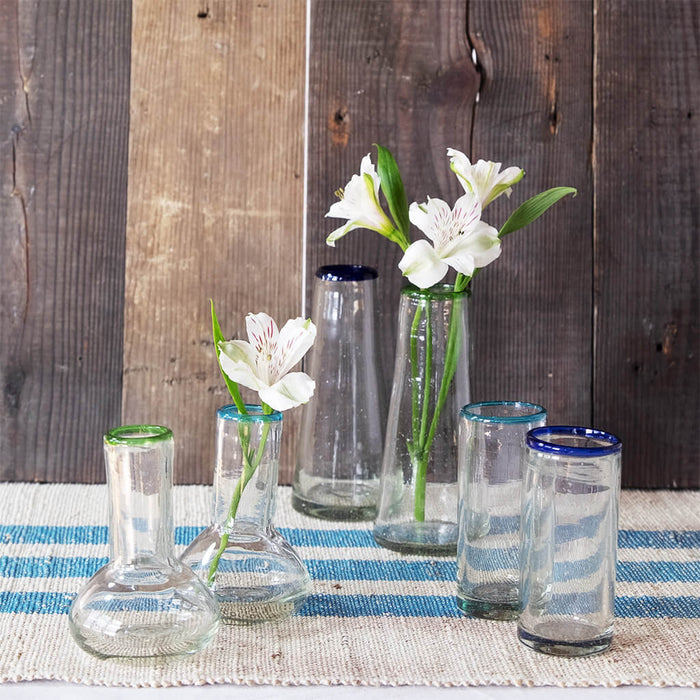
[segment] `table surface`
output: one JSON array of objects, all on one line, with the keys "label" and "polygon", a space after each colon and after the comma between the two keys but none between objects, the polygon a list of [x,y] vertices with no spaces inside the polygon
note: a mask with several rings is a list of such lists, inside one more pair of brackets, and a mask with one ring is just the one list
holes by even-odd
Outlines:
[{"label": "table surface", "polygon": [[[330,523],[309,518],[291,510],[289,488],[280,488],[276,522],[308,565],[315,589],[302,613],[282,623],[249,627],[223,627],[208,649],[186,660],[97,661],[77,648],[67,632],[66,613],[74,595],[107,558],[106,493],[105,486],[68,485],[0,484],[0,680],[35,682],[0,685],[3,698],[97,694],[103,698],[128,696],[133,689],[107,686],[166,686],[182,684],[195,687],[136,688],[145,694],[189,698],[234,692],[242,698],[288,697],[377,698],[540,698],[562,692],[560,688],[518,686],[561,685],[583,697],[620,697],[634,693],[636,697],[697,697],[700,684],[700,492],[622,492],[615,637],[611,651],[584,659],[558,659],[533,652],[517,642],[514,624],[464,618],[454,608],[455,561],[402,556],[376,546],[368,523]],[[174,488],[175,534],[180,550],[206,522],[212,493],[207,487],[190,486]],[[73,685],[45,679],[71,680],[85,685]],[[582,685],[626,687],[575,688]]]}]

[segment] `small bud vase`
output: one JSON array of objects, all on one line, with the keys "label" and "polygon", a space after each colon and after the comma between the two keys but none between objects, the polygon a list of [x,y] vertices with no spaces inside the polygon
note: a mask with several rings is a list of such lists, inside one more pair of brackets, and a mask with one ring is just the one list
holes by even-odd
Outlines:
[{"label": "small bud vase", "polygon": [[69,613],[69,625],[74,639],[85,650],[98,657],[144,657],[191,654],[205,647],[216,632],[219,622],[218,607],[214,596],[189,567],[182,564],[175,556],[171,502],[173,449],[173,434],[167,427],[138,425],[117,428],[104,435],[104,448],[109,494],[109,562],[90,579],[72,603]]},{"label": "small bud vase", "polygon": [[440,284],[424,291],[410,285],[401,291],[396,359],[382,465],[378,511],[373,533],[376,541],[384,547],[405,553],[436,555],[456,555],[458,523],[458,440],[459,411],[470,399],[468,364],[469,337],[467,315],[468,291],[455,292],[451,285]]},{"label": "small bud vase", "polygon": [[246,405],[247,414],[241,414],[234,405],[229,405],[217,410],[216,456],[214,476],[213,522],[187,548],[181,557],[213,590],[219,603],[222,621],[226,623],[251,623],[282,619],[296,612],[305,601],[311,589],[310,578],[303,563],[289,544],[273,527],[283,418],[280,412],[264,414],[260,406]]},{"label": "small bud vase", "polygon": [[379,364],[375,339],[375,299],[377,272],[373,268],[357,265],[329,265],[317,269],[314,285],[312,318],[318,329],[317,339],[311,351],[310,372],[316,382],[315,394],[303,408],[291,503],[297,511],[319,518],[338,520],[371,520],[375,518],[382,456],[385,415],[384,393],[378,375]]}]

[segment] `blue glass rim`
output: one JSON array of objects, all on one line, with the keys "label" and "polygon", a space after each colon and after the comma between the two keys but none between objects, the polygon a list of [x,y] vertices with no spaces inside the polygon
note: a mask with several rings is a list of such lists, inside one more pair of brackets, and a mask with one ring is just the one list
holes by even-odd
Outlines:
[{"label": "blue glass rim", "polygon": [[[528,402],[518,401],[483,401],[481,402],[474,402],[466,405],[460,410],[460,415],[467,420],[486,423],[498,423],[509,424],[528,423],[534,421],[546,419],[547,415],[546,409],[540,405]],[[472,412],[475,408],[488,408],[490,407],[502,407],[530,409],[530,412],[513,415],[504,415],[488,414],[484,415]]]},{"label": "blue glass rim", "polygon": [[369,266],[350,264],[338,264],[334,265],[326,265],[319,267],[315,274],[317,278],[327,281],[340,282],[347,281],[356,282],[377,279],[378,275],[377,270]]},{"label": "blue glass rim", "polygon": [[283,416],[282,412],[273,410],[271,414],[263,414],[261,405],[255,404],[244,404],[246,410],[250,412],[246,414],[241,414],[238,410],[234,403],[220,407],[217,411],[217,417],[226,420],[234,420],[240,422],[278,422],[282,420]]},{"label": "blue glass rim", "polygon": [[[600,457],[621,452],[622,444],[618,438],[610,433],[597,429],[573,426],[541,426],[528,431],[526,438],[526,445],[532,449],[546,453],[565,456],[580,457]],[[605,445],[578,447],[571,445],[564,445],[550,441],[554,436],[569,437],[578,437],[603,441],[609,443]]]}]

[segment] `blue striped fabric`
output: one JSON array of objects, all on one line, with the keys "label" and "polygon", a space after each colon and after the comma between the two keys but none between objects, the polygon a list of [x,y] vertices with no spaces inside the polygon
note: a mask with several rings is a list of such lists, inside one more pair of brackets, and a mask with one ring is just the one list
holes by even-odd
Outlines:
[{"label": "blue striped fabric", "polygon": [[[378,561],[357,559],[329,560],[304,559],[312,579],[332,581],[409,581],[426,582],[437,581],[450,582],[456,579],[456,563],[451,560],[413,561]],[[107,563],[107,558],[87,557],[12,557],[0,556],[0,578],[52,578],[89,577]],[[658,561],[628,562],[618,562],[617,582],[655,583],[660,582],[700,582],[700,560],[682,563]]]},{"label": "blue striped fabric", "polygon": [[[108,543],[108,530],[106,526],[54,526],[46,527],[31,525],[0,525],[0,544],[92,544],[96,545]],[[295,547],[343,547],[378,548],[369,530],[351,530],[297,529],[279,528],[280,533]],[[620,530],[618,538],[619,549],[638,549],[642,548],[665,549],[693,549],[700,548],[700,530],[686,531],[654,531]],[[181,545],[187,545],[205,528],[201,527],[175,527],[175,543]]]},{"label": "blue striped fabric", "polygon": [[[452,596],[402,595],[333,595],[317,594],[310,597],[298,614],[305,616],[314,616],[354,618],[372,616],[403,617],[454,618],[460,617]],[[667,618],[700,619],[700,600],[695,597],[658,597],[644,596],[640,597],[617,597],[615,603],[615,616],[622,618]],[[0,614],[67,614],[75,594],[51,592],[14,592],[0,591]]]},{"label": "blue striped fabric", "polygon": [[[382,551],[375,543],[369,529],[280,528],[283,534],[303,557],[313,579],[319,582],[367,582],[360,594],[349,595],[344,592],[312,595],[300,613],[304,616],[316,616],[353,618],[371,616],[445,618],[459,617],[453,595],[443,595],[449,588],[440,586],[441,595],[429,595],[429,583],[453,584],[456,574],[455,560],[406,558],[392,555],[384,561],[375,554],[366,556],[369,550]],[[104,556],[39,556],[40,548],[14,557],[2,550],[5,545],[66,545],[85,555],[85,545],[100,545],[104,548],[108,541],[108,529],[104,526],[68,526],[0,525],[0,613],[66,614],[74,595],[50,590],[52,581],[71,578],[87,578],[108,561]],[[700,531],[652,531],[622,530],[619,534],[619,550],[638,550],[633,557],[639,561],[627,561],[623,555],[617,569],[617,582],[633,585],[640,584],[700,584],[700,558],[695,552],[677,553],[667,561],[662,556],[664,551],[700,549]],[[630,618],[663,618],[700,619],[700,585],[697,596],[660,594],[656,596],[644,595],[619,596],[616,601],[616,616]],[[394,594],[386,594],[386,586],[376,593],[372,593],[372,582],[405,582],[421,594],[409,595],[400,592],[414,589],[405,587]],[[175,533],[176,542],[181,545],[189,543],[202,529],[193,527],[177,527]],[[648,548],[651,560],[643,558]],[[336,554],[338,549],[344,550],[342,558]],[[350,557],[347,550],[356,550]],[[24,585],[30,590],[18,590]]]}]

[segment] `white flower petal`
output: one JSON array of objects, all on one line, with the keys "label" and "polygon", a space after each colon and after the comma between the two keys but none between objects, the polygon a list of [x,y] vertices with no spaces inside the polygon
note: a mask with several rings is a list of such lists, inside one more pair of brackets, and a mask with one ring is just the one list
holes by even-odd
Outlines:
[{"label": "white flower petal", "polygon": [[233,382],[258,391],[262,385],[256,374],[256,353],[250,344],[244,341],[234,340],[219,343],[220,354],[219,359],[222,370]]},{"label": "white flower petal", "polygon": [[409,208],[409,220],[427,236],[431,228],[431,223],[430,225],[431,218],[428,213],[428,202],[420,204],[417,202],[412,202]]},{"label": "white flower petal", "polygon": [[389,237],[394,231],[394,226],[379,203],[379,194],[380,180],[371,161],[369,153],[362,159],[360,174],[354,174],[342,192],[342,199],[332,205],[325,217],[348,219],[346,225],[335,230],[326,239],[327,244],[333,246],[334,242],[355,228],[364,228],[372,230]]},{"label": "white flower petal", "polygon": [[276,356],[278,364],[277,370],[280,375],[284,375],[296,365],[313,345],[316,335],[316,326],[309,320],[301,317],[287,321],[279,334]]},{"label": "white flower petal", "polygon": [[283,411],[308,402],[313,394],[315,387],[315,383],[307,374],[300,372],[288,374],[279,381],[271,386],[263,388],[259,392],[260,399],[277,411]]},{"label": "white flower petal", "polygon": [[501,250],[500,240],[496,229],[483,222],[480,222],[468,236],[470,251],[474,259],[475,266],[481,268],[486,266],[495,260],[500,256]]},{"label": "white flower petal", "polygon": [[422,289],[428,288],[441,281],[444,277],[448,270],[448,265],[438,257],[433,247],[426,240],[419,240],[410,245],[399,263],[399,268],[412,284]]},{"label": "white flower petal", "polygon": [[335,247],[335,241],[343,237],[349,232],[359,227],[349,220],[345,225],[338,228],[333,231],[326,239],[326,244],[332,247]]},{"label": "white flower petal", "polygon": [[473,165],[465,154],[449,147],[446,154],[451,158],[450,167],[455,173],[466,192],[474,192],[477,196],[483,208],[502,194],[510,195],[512,185],[516,184],[524,176],[524,171],[517,167],[510,167],[500,173],[501,163],[479,160]]}]

